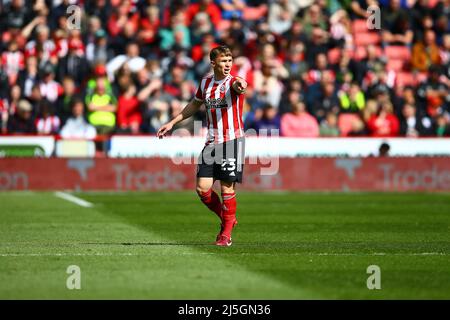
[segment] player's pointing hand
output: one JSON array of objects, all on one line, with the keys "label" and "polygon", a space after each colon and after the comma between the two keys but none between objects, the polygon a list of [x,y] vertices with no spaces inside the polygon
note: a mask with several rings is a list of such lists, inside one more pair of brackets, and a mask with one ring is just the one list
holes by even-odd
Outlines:
[{"label": "player's pointing hand", "polygon": [[167,133],[168,132],[172,129],[173,126],[170,122],[164,125],[158,130],[157,134],[158,138],[162,139]]},{"label": "player's pointing hand", "polygon": [[240,78],[236,78],[235,82],[233,84],[233,88],[240,94],[244,93],[246,88],[247,88],[247,83],[244,79]]}]

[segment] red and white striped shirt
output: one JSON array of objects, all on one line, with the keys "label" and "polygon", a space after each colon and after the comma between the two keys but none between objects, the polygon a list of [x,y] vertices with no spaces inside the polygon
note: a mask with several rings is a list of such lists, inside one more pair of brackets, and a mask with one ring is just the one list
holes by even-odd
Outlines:
[{"label": "red and white striped shirt", "polygon": [[214,74],[202,78],[194,98],[204,103],[206,107],[207,115],[207,124],[208,132],[206,144],[213,143],[218,144],[244,136],[244,129],[242,117],[244,98],[244,94],[238,94],[232,87],[236,77],[229,75],[225,78],[218,81],[214,79]]}]

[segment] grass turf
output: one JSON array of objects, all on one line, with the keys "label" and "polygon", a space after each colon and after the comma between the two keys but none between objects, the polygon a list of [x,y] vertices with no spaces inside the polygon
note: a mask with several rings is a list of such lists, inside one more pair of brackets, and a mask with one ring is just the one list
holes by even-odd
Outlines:
[{"label": "grass turf", "polygon": [[[238,193],[238,225],[233,234],[234,245],[228,248],[214,247],[213,242],[219,227],[217,217],[204,207],[193,192],[147,193],[78,193],[74,195],[94,204],[93,208],[85,208],[56,197],[53,193],[3,192],[0,196],[0,299],[373,299],[450,299],[450,196],[446,194],[382,194],[360,193]],[[81,270],[81,290],[66,289],[67,269],[68,265],[78,265]],[[368,265],[378,265],[381,270],[381,290],[367,290]]]}]

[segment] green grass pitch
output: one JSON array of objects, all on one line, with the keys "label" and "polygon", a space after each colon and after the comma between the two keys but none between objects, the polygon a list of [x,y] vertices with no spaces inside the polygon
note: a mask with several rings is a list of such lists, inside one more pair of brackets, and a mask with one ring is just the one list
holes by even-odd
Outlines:
[{"label": "green grass pitch", "polygon": [[[233,234],[234,245],[226,249],[212,245],[220,225],[216,216],[202,205],[194,192],[136,193],[77,193],[73,195],[95,204],[92,208],[85,208],[57,197],[54,193],[26,192],[1,192],[0,197],[0,299],[450,299],[450,194],[321,193],[260,193],[238,192],[238,224]],[[66,286],[68,265],[78,265],[81,271],[81,290],[69,290]],[[368,290],[367,285],[369,265],[378,265],[381,271],[381,290]]]}]

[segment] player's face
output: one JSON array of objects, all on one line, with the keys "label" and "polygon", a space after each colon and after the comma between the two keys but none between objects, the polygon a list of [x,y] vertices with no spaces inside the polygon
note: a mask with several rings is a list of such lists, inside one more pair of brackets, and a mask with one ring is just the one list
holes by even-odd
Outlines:
[{"label": "player's face", "polygon": [[220,56],[215,59],[212,63],[212,66],[214,70],[215,75],[221,77],[225,77],[229,75],[231,71],[232,63],[233,65],[233,60],[231,56],[220,55]]}]

